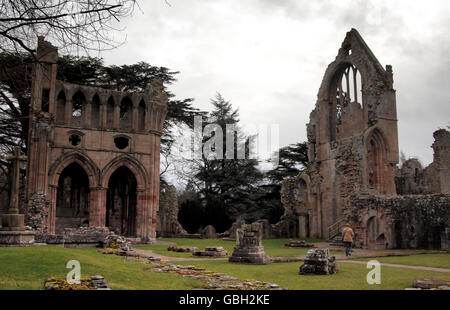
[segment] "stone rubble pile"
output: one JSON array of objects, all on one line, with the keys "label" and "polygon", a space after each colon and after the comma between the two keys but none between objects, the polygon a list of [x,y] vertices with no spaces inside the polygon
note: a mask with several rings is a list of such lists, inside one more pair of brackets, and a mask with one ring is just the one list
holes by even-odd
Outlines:
[{"label": "stone rubble pile", "polygon": [[299,274],[302,275],[314,274],[323,275],[328,275],[333,274],[338,272],[339,270],[338,264],[334,256],[330,256],[329,250],[328,248],[320,249],[316,248],[308,251],[306,257],[304,264],[300,268]]},{"label": "stone rubble pile", "polygon": [[113,232],[109,232],[109,234],[102,240],[103,246],[104,248],[119,249],[126,252],[131,250],[132,249],[131,242],[125,237],[118,235]]},{"label": "stone rubble pile", "polygon": [[229,276],[225,274],[206,270],[202,268],[198,268],[194,266],[182,266],[169,263],[155,262],[148,261],[148,263],[151,267],[148,272],[157,273],[165,273],[178,274],[184,277],[199,280],[207,285],[206,289],[215,290],[281,290],[281,288],[276,284],[266,282],[251,280],[241,280],[237,278]]},{"label": "stone rubble pile", "polygon": [[413,288],[408,288],[405,290],[450,290],[450,277],[446,276],[420,276],[415,279],[413,283]]},{"label": "stone rubble pile", "polygon": [[169,246],[168,249],[168,251],[179,252],[189,252],[193,253],[197,251],[199,251],[198,247],[194,247],[180,246]]},{"label": "stone rubble pile", "polygon": [[86,279],[80,279],[80,284],[72,283],[74,284],[69,284],[66,279],[55,277],[50,277],[44,281],[44,289],[47,290],[110,290],[107,282],[102,275],[97,275]]},{"label": "stone rubble pile", "polygon": [[206,246],[205,251],[197,251],[193,252],[193,255],[196,256],[201,256],[220,257],[225,257],[228,255],[226,249],[225,251],[223,247],[207,247]]},{"label": "stone rubble pile", "polygon": [[304,240],[296,241],[292,241],[291,239],[291,241],[285,244],[285,247],[305,248],[310,248],[314,247],[314,244],[305,243],[307,242]]}]

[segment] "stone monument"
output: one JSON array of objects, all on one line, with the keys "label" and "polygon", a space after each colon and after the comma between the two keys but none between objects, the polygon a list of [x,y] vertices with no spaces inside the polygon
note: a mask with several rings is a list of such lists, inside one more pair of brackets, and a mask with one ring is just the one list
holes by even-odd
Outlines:
[{"label": "stone monument", "polygon": [[254,264],[267,264],[271,261],[269,257],[265,254],[264,249],[262,245],[262,227],[261,223],[255,223],[251,224],[244,224],[236,230],[236,245],[233,252],[232,256],[229,258],[229,262],[243,263]]},{"label": "stone monument", "polygon": [[19,189],[20,167],[20,161],[26,160],[26,157],[22,156],[19,147],[16,147],[12,156],[8,157],[8,161],[10,161],[10,170],[9,174],[10,190],[10,197],[8,213],[1,216],[0,245],[22,245],[33,244],[35,232],[25,230],[24,221],[24,215],[19,213]]}]

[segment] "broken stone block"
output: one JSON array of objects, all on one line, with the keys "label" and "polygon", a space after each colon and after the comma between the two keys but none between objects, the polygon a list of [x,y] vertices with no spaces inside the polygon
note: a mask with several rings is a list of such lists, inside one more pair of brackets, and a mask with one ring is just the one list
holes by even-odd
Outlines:
[{"label": "broken stone block", "polygon": [[302,275],[312,274],[327,275],[337,273],[339,269],[336,261],[334,256],[330,256],[329,250],[328,248],[322,249],[315,248],[308,251],[306,257],[304,264],[300,267],[299,274]]},{"label": "broken stone block", "polygon": [[168,246],[168,251],[181,252],[195,252],[199,250],[197,247],[193,247],[177,246],[170,246],[169,248]]},{"label": "broken stone block", "polygon": [[262,245],[262,227],[260,223],[254,223],[249,225],[245,224],[242,225],[241,228],[236,230],[236,245],[232,255],[229,259],[230,262],[242,263],[255,264],[267,264],[271,262],[270,258],[265,254],[264,248]]},{"label": "broken stone block", "polygon": [[196,251],[192,254],[195,256],[204,256],[219,257],[223,257],[227,256],[227,251],[222,247],[207,247],[206,246],[205,251]]},{"label": "broken stone block", "polygon": [[310,248],[314,247],[314,244],[307,244],[305,240],[301,240],[299,241],[291,241],[285,244],[285,247],[293,247],[306,248]]},{"label": "broken stone block", "polygon": [[440,287],[446,287],[450,286],[450,277],[446,276],[422,276],[416,278],[413,283],[413,287],[415,288],[426,289],[437,289]]}]

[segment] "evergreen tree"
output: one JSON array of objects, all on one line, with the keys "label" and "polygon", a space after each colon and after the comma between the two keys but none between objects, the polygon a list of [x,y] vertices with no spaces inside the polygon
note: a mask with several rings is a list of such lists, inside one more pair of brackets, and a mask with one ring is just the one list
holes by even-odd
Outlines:
[{"label": "evergreen tree", "polygon": [[[307,151],[307,143],[305,142],[293,144],[280,148],[278,154],[278,164],[272,169],[266,172],[264,177],[266,181],[259,188],[259,195],[255,198],[259,213],[255,217],[268,219],[272,223],[276,223],[283,214],[284,213],[284,209],[281,203],[281,197],[280,192],[283,179],[296,176],[306,168],[308,162]],[[270,163],[273,160],[269,160]]]},{"label": "evergreen tree", "polygon": [[[215,98],[211,100],[214,109],[204,117],[203,129],[209,125],[217,125],[221,132],[214,131],[214,135],[203,137],[204,152],[202,154],[202,158],[199,162],[194,177],[199,185],[199,192],[203,200],[205,208],[205,225],[212,224],[218,232],[226,230],[237,217],[246,217],[247,211],[257,207],[253,198],[258,189],[257,184],[261,181],[262,175],[257,166],[259,161],[249,158],[249,145],[251,137],[244,137],[240,132],[238,110],[233,108],[230,102],[226,100],[218,93]],[[233,150],[226,149],[227,133],[234,136]],[[234,125],[235,131],[230,131],[230,125]],[[214,145],[208,143],[211,139],[215,141]],[[242,153],[246,158],[238,158],[244,156],[237,156]],[[232,159],[229,154],[233,154]]]},{"label": "evergreen tree", "polygon": [[[179,73],[164,67],[153,66],[143,61],[133,65],[113,66],[105,66],[102,59],[90,57],[61,56],[58,61],[57,79],[66,82],[121,91],[143,91],[146,85],[156,78],[160,79],[166,86],[176,82],[175,75]],[[12,53],[0,53],[0,107],[2,114],[0,118],[0,143],[3,148],[7,145],[21,145],[26,153],[26,147],[28,131],[28,118],[31,90],[31,77],[34,58],[28,54]],[[176,99],[174,94],[165,89],[169,98],[168,105],[168,113],[164,126],[164,134],[162,140],[162,152],[170,152],[171,143],[174,139],[170,130],[176,125],[185,124],[191,128],[193,127],[193,116],[200,112],[192,106],[193,98],[181,99]]]}]

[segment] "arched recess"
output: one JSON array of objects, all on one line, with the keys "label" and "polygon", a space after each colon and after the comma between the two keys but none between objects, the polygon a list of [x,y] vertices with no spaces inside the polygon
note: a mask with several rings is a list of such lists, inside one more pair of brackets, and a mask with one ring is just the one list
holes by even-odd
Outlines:
[{"label": "arched recess", "polygon": [[59,124],[65,124],[66,120],[65,119],[66,102],[66,98],[64,90],[61,90],[58,94],[56,101],[56,123]]},{"label": "arched recess", "polygon": [[[119,201],[134,201],[133,194],[128,197],[121,197],[119,192],[115,193],[115,188],[134,188],[133,182],[131,181],[130,172],[136,180],[135,184],[136,192],[136,204],[135,211],[131,210],[131,214],[136,214],[136,218],[133,218],[135,222],[130,225],[126,226],[126,230],[121,229],[124,234],[134,234],[140,237],[147,237],[146,232],[150,227],[152,225],[150,220],[152,216],[148,190],[149,185],[148,176],[145,169],[139,161],[128,155],[123,155],[113,160],[102,170],[101,183],[102,187],[109,189],[106,195],[107,207],[107,212],[112,209],[112,200],[116,197],[120,198]],[[120,173],[118,179],[123,180],[128,180],[125,185],[120,185],[115,181],[110,181],[118,178],[112,175],[120,169],[124,172],[125,167],[130,173]],[[111,214],[109,213],[105,214],[105,218]],[[132,203],[130,207],[134,208]],[[105,222],[110,220],[109,218]]]},{"label": "arched recess", "polygon": [[106,124],[107,128],[113,128],[114,126],[114,112],[115,104],[114,100],[112,96],[110,96],[107,101],[106,110],[106,116],[107,114],[106,120]]},{"label": "arched recess", "polygon": [[100,98],[98,94],[95,94],[92,99],[91,114],[91,122],[90,126],[94,128],[99,128],[101,123],[100,116]]},{"label": "arched recess", "polygon": [[385,138],[381,131],[377,128],[372,128],[365,136],[365,158],[366,166],[365,164],[366,176],[366,186],[369,190],[373,192],[382,194],[386,193],[386,189],[383,181],[386,177],[387,159],[387,152],[388,146]]},{"label": "arched recess", "polygon": [[120,104],[119,123],[119,125],[121,129],[130,129],[132,128],[133,118],[133,103],[129,97],[125,97],[121,100]]},{"label": "arched recess", "polygon": [[57,186],[59,177],[65,167],[74,162],[80,165],[84,170],[87,174],[89,181],[91,187],[99,185],[100,179],[100,171],[93,161],[86,155],[79,152],[75,151],[73,152],[65,153],[58,158],[51,166],[49,170],[49,182],[50,186]]},{"label": "arched recess", "polygon": [[143,99],[142,99],[139,104],[138,107],[138,130],[140,131],[144,131],[145,129],[146,110],[146,105]]},{"label": "arched recess", "polygon": [[367,234],[367,247],[370,249],[383,249],[387,248],[388,243],[387,242],[387,236],[384,227],[382,219],[377,216],[373,216],[368,219],[366,226]]},{"label": "arched recess", "polygon": [[147,174],[145,169],[139,161],[128,155],[123,155],[114,159],[110,162],[102,169],[101,176],[101,180],[100,182],[102,187],[106,188],[112,173],[121,166],[125,166],[130,169],[130,170],[134,175],[136,177],[138,190],[144,190],[147,183],[148,185],[148,179]]},{"label": "arched recess", "polygon": [[359,103],[362,108],[364,106],[363,91],[363,83],[361,74],[356,65],[348,62],[343,62],[338,65],[334,74],[329,84],[328,105],[328,126],[330,141],[335,141],[339,132],[339,128],[342,123],[344,115],[349,107],[350,103]]},{"label": "arched recess", "polygon": [[71,112],[72,120],[72,124],[80,126],[83,122],[83,118],[85,117],[86,99],[85,95],[84,94],[81,90],[78,90],[72,97],[72,114]]},{"label": "arched recess", "polygon": [[59,176],[56,198],[55,217],[55,233],[63,233],[65,228],[78,228],[84,226],[89,226],[90,196],[90,189],[88,176],[83,168],[77,162],[73,162],[64,168]]},{"label": "arched recess", "polygon": [[77,151],[73,151],[62,155],[52,164],[49,170],[49,192],[52,202],[49,214],[48,221],[49,233],[55,233],[56,223],[57,195],[60,176],[61,176],[66,167],[72,164],[76,164],[82,168],[88,179],[89,197],[89,226],[101,226],[101,222],[98,222],[96,217],[98,212],[100,201],[96,193],[96,189],[100,180],[100,171],[92,160],[87,156]]},{"label": "arched recess", "polygon": [[107,189],[105,222],[107,227],[118,234],[136,238],[137,230],[137,197],[137,181],[135,176],[131,170],[127,167],[122,165],[115,170],[111,175],[108,182],[108,189]]}]

